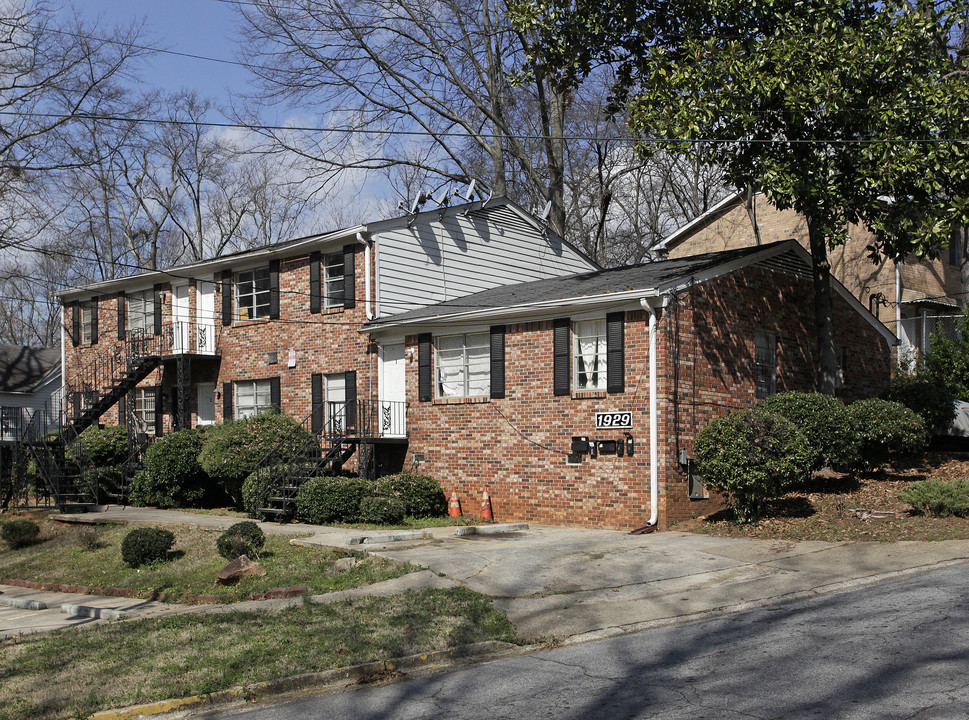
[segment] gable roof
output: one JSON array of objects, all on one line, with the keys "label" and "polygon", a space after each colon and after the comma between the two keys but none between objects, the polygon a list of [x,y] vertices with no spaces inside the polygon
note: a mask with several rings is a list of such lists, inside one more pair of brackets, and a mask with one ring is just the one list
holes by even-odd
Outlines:
[{"label": "gable roof", "polygon": [[[507,317],[559,312],[564,308],[578,308],[638,301],[642,297],[654,297],[694,282],[702,282],[753,264],[811,280],[811,256],[793,239],[764,245],[723,251],[503,286],[370,322],[360,330],[367,331],[440,323],[474,322]],[[832,278],[832,288],[879,331],[890,345],[898,341],[894,335],[878,320],[839,282]]]},{"label": "gable roof", "polygon": [[60,372],[60,350],[8,344],[0,344],[0,392],[9,393],[32,393],[42,384]]},{"label": "gable roof", "polygon": [[690,236],[695,230],[716,219],[743,202],[744,198],[742,194],[736,192],[729,195],[703,213],[684,225],[676,229],[657,244],[655,249],[661,252],[668,251]]}]

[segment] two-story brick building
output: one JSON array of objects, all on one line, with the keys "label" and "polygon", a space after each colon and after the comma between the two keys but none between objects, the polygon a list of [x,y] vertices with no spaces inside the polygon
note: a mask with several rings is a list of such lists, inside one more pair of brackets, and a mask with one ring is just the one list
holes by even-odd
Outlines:
[{"label": "two-story brick building", "polygon": [[[347,467],[377,473],[415,466],[458,490],[465,508],[475,509],[487,487],[499,518],[609,527],[665,526],[711,508],[701,486],[688,472],[693,436],[712,418],[781,389],[814,389],[816,366],[809,256],[792,242],[603,271],[510,202],[492,201],[430,211],[186,266],[92,285],[65,293],[65,380],[74,415],[107,423],[126,422],[138,433],[153,434],[255,414],[275,406],[324,436],[336,426],[361,449]],[[834,304],[847,400],[875,394],[888,382],[891,334],[839,283]],[[106,383],[92,379],[100,372],[117,378]]]}]

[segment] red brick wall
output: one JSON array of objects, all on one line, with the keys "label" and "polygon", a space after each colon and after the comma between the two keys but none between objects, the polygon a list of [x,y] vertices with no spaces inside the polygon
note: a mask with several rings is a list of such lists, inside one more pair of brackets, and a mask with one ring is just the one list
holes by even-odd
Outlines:
[{"label": "red brick wall", "polygon": [[[506,398],[499,400],[417,402],[417,368],[416,335],[407,340],[413,351],[407,371],[409,445],[408,464],[415,464],[415,453],[424,454],[420,469],[437,478],[447,490],[456,487],[465,513],[478,513],[482,491],[488,488],[496,519],[602,527],[628,528],[643,525],[649,517],[648,333],[646,312],[639,310],[626,313],[625,393],[556,398],[552,393],[552,320],[508,326],[506,337]],[[816,355],[810,282],[750,268],[682,292],[662,313],[658,324],[659,528],[715,509],[717,500],[689,500],[687,476],[677,471],[677,446],[691,452],[694,435],[714,417],[754,403],[754,331],[763,330],[777,333],[778,389],[814,390]],[[845,400],[875,394],[886,384],[889,374],[888,346],[879,334],[840,299],[835,300],[837,335],[846,348]],[[634,457],[603,456],[573,465],[566,463],[572,435],[614,440],[622,433],[595,431],[595,411],[631,410],[634,414]]]}]

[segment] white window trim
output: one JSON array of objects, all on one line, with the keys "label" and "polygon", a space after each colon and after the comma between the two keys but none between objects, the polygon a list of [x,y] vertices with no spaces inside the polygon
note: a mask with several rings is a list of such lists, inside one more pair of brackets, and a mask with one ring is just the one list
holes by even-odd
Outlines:
[{"label": "white window trim", "polygon": [[80,315],[80,344],[92,344],[93,336],[93,320],[96,309],[96,300],[90,300],[81,302],[79,311]]},{"label": "white window trim", "polygon": [[144,335],[153,334],[154,330],[154,289],[129,293],[127,294],[127,330],[131,333],[140,333]]},{"label": "white window trim", "polygon": [[[491,389],[490,368],[490,336],[488,332],[470,332],[435,336],[433,340],[434,348],[434,394],[437,399],[469,398],[488,397]],[[442,340],[461,338],[459,367],[456,376],[447,380],[442,377],[441,357],[439,348]],[[471,358],[468,350],[483,350],[483,362],[488,378],[483,388],[472,391],[471,368]],[[446,385],[461,385],[452,393],[443,392]],[[468,342],[471,337],[484,339],[479,342]]]},{"label": "white window trim", "polygon": [[[321,289],[323,296],[323,309],[343,308],[345,303],[345,255],[342,251],[337,253],[327,253],[323,255],[322,264],[322,278]],[[339,292],[334,291],[338,286]]]},{"label": "white window trim", "polygon": [[138,424],[138,431],[152,435],[157,434],[157,429],[155,425],[156,413],[157,391],[157,387],[148,387],[144,388],[135,388],[134,403],[132,410],[132,414]]},{"label": "white window trim", "polygon": [[[236,272],[233,284],[235,310],[235,319],[241,321],[259,319],[266,319],[270,318],[271,300],[271,274],[268,266]],[[257,275],[264,273],[269,287],[264,291],[257,291],[256,287]],[[241,285],[246,282],[252,282],[252,291],[243,295],[241,291]],[[258,303],[258,297],[264,293],[267,299],[263,306]],[[242,299],[247,299],[252,304],[242,305]],[[247,275],[251,275],[251,281],[242,279]],[[246,317],[243,316],[243,310],[246,310]]]},{"label": "white window trim", "polygon": [[[251,380],[233,381],[233,388],[234,396],[233,411],[234,419],[241,419],[247,417],[253,417],[260,414],[271,411],[273,407],[271,399],[272,391],[272,379],[260,379],[258,380]],[[242,394],[247,388],[252,388],[252,403],[244,405],[241,401]],[[265,403],[259,403],[260,396],[264,397]]]},{"label": "white window trim", "polygon": [[[572,381],[572,387],[576,393],[595,392],[605,392],[607,388],[607,328],[605,318],[593,318],[595,319],[576,320],[572,321],[572,359],[571,363]],[[588,345],[584,354],[581,349],[582,340],[587,340],[594,338],[596,343],[593,357],[596,361],[597,366],[592,373],[586,371],[580,372],[579,368],[580,360],[589,356]],[[582,387],[579,380],[580,374],[595,375],[595,385]],[[593,334],[589,330],[594,327],[602,330]]]}]

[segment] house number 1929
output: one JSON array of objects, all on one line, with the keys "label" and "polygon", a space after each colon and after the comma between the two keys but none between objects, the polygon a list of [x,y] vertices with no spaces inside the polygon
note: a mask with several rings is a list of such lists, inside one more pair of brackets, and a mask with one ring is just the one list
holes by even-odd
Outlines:
[{"label": "house number 1929", "polygon": [[596,421],[596,429],[632,429],[632,412],[597,412],[595,417]]}]

